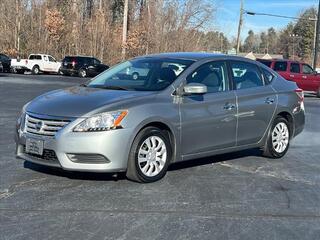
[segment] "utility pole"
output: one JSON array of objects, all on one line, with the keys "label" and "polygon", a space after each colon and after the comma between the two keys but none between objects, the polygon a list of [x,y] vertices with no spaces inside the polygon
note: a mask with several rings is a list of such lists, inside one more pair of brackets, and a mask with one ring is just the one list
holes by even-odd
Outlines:
[{"label": "utility pole", "polygon": [[316,69],[317,65],[318,52],[319,48],[319,39],[320,23],[320,2],[319,0],[318,13],[316,30],[315,44],[314,55],[313,68]]},{"label": "utility pole", "polygon": [[123,23],[123,27],[122,40],[122,60],[124,60],[126,56],[126,48],[127,38],[128,22],[128,1],[130,0],[125,0],[124,5]]},{"label": "utility pole", "polygon": [[243,0],[241,0],[240,3],[240,12],[239,21],[238,28],[237,37],[237,41],[236,54],[239,54],[240,46],[240,40],[241,30],[243,22],[243,12],[244,14],[243,5]]}]

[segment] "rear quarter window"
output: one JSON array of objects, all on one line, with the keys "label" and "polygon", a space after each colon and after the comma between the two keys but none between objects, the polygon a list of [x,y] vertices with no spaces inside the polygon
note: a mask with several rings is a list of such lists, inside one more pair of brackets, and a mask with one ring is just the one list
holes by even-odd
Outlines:
[{"label": "rear quarter window", "polygon": [[266,84],[270,84],[273,80],[275,77],[275,75],[266,69],[265,68],[261,68],[262,70],[263,76]]},{"label": "rear quarter window", "polygon": [[279,62],[275,62],[274,66],[274,70],[277,71],[286,71],[287,69],[287,62],[281,61],[277,61]]}]

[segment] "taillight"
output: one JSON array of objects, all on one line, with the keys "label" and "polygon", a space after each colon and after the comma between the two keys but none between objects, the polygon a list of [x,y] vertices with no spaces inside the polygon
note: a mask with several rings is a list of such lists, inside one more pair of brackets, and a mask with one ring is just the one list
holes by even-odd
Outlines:
[{"label": "taillight", "polygon": [[294,90],[296,91],[295,92],[298,96],[301,102],[302,101],[304,100],[304,93],[302,89],[298,88]]}]

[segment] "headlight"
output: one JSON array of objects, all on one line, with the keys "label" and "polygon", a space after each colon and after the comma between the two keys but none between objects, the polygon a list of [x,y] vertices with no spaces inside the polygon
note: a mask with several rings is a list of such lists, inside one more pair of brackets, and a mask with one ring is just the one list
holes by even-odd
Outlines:
[{"label": "headlight", "polygon": [[24,114],[26,111],[27,106],[29,105],[31,101],[28,102],[22,107],[21,114]]},{"label": "headlight", "polygon": [[22,132],[24,132],[25,124],[26,109],[28,105],[29,105],[31,101],[30,101],[23,106],[21,111],[19,115],[16,123],[18,127],[19,127]]},{"label": "headlight", "polygon": [[126,111],[119,111],[104,113],[98,114],[94,116],[88,118],[84,120],[76,126],[73,130],[75,132],[85,132],[102,131],[106,131],[112,129],[121,128],[121,122],[125,117],[127,115],[128,111],[124,110]]}]

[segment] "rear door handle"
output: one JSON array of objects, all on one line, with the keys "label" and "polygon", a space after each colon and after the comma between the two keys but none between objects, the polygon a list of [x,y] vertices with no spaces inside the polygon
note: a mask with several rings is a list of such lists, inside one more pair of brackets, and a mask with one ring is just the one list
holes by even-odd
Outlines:
[{"label": "rear door handle", "polygon": [[236,104],[226,103],[223,108],[226,110],[231,110],[235,109],[236,106],[234,105]]},{"label": "rear door handle", "polygon": [[308,77],[306,76],[302,76],[302,78],[306,79]]},{"label": "rear door handle", "polygon": [[290,77],[295,77],[295,75],[290,74]]},{"label": "rear door handle", "polygon": [[269,104],[273,104],[274,103],[274,99],[270,98],[266,98],[265,103]]}]

